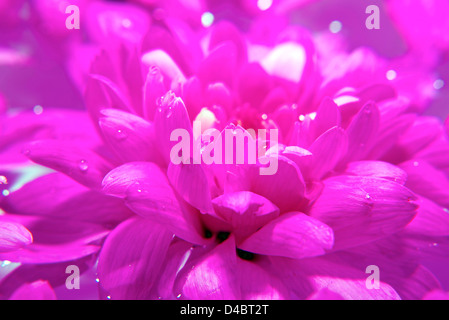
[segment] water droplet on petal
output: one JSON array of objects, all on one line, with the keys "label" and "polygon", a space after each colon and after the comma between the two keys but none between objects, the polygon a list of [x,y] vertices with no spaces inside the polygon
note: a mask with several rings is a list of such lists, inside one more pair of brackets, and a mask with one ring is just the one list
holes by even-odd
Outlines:
[{"label": "water droplet on petal", "polygon": [[83,172],[86,172],[87,171],[89,167],[87,161],[85,160],[80,160],[79,164],[78,165],[79,169]]},{"label": "water droplet on petal", "polygon": [[181,293],[176,296],[177,299],[181,298],[182,294]]},{"label": "water droplet on petal", "polygon": [[109,300],[111,299],[111,296],[107,295],[109,296],[105,297]]},{"label": "water droplet on petal", "polygon": [[127,138],[128,136],[126,132],[122,129],[118,129],[116,133],[116,136],[117,140],[123,140]]},{"label": "water droplet on petal", "polygon": [[9,190],[5,189],[2,191],[2,195],[6,197],[7,196],[9,196],[10,192]]},{"label": "water droplet on petal", "polygon": [[6,177],[4,176],[0,176],[0,184],[8,184],[8,181]]},{"label": "water droplet on petal", "polygon": [[94,280],[98,283],[101,281],[99,280],[101,279],[97,278]]}]

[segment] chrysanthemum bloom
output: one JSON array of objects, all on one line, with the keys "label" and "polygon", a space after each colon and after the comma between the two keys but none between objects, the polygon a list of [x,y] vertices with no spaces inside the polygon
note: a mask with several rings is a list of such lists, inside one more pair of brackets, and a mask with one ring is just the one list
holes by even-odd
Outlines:
[{"label": "chrysanthemum bloom", "polygon": [[[24,154],[34,161],[57,171],[32,181],[3,199],[4,220],[18,222],[28,227],[35,242],[20,250],[0,255],[0,259],[25,263],[2,282],[2,293],[8,296],[22,284],[44,278],[57,285],[65,275],[63,268],[68,264],[90,266],[100,245],[98,279],[105,296],[114,299],[307,299],[413,299],[443,295],[438,280],[422,265],[429,263],[428,259],[444,253],[449,234],[447,210],[448,139],[439,120],[418,116],[408,93],[384,80],[385,69],[375,70],[377,60],[363,51],[337,61],[347,62],[336,70],[331,68],[335,61],[316,63],[313,39],[301,30],[289,32],[275,48],[251,47],[234,27],[226,23],[216,25],[205,42],[205,54],[195,46],[197,37],[175,23],[169,24],[160,21],[152,26],[142,45],[142,54],[123,45],[119,51],[101,53],[93,64],[86,94],[86,102],[94,129],[79,118],[72,126],[51,133],[57,139],[36,141],[24,147]],[[210,152],[220,139],[210,141],[208,129],[243,131],[262,128],[279,130],[279,144],[263,148],[256,164],[245,159],[241,164],[173,163],[169,153],[178,142],[170,138],[175,129],[188,131],[193,146],[199,141],[192,128],[192,119],[202,122],[202,153]],[[379,290],[368,286],[366,268],[374,265],[380,269]],[[277,158],[277,171],[271,175],[261,175],[259,170],[265,158]],[[78,135],[75,129],[83,123],[85,131]]]}]

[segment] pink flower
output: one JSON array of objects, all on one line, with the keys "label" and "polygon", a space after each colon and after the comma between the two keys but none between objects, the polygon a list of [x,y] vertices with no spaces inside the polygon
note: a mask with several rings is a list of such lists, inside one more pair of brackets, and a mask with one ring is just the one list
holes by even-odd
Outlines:
[{"label": "pink flower", "polygon": [[[254,34],[244,35],[234,26],[224,20],[207,29],[191,30],[188,25],[170,15],[162,18],[156,11],[151,18],[131,5],[90,5],[93,13],[90,26],[102,25],[97,17],[111,18],[103,29],[91,27],[90,36],[100,43],[106,33],[111,40],[92,62],[87,82],[83,83],[84,72],[78,73],[90,121],[84,112],[48,110],[21,113],[14,118],[6,113],[0,150],[7,160],[0,169],[10,183],[1,203],[0,229],[6,225],[5,242],[12,249],[0,254],[0,259],[22,264],[0,283],[0,293],[6,298],[20,298],[28,286],[41,288],[40,297],[53,297],[51,287],[39,281],[47,279],[51,286],[62,285],[67,263],[78,265],[84,271],[92,268],[98,258],[98,279],[103,298],[122,299],[414,299],[445,296],[444,289],[429,269],[440,275],[444,270],[432,263],[435,256],[447,261],[449,226],[448,206],[449,168],[447,130],[438,119],[417,114],[430,99],[426,85],[411,91],[407,84],[416,73],[427,75],[428,69],[410,68],[409,60],[389,61],[364,48],[348,53],[337,45],[322,45],[321,40],[302,28],[288,27],[275,44],[257,45]],[[257,159],[251,162],[252,153],[245,154],[242,163],[227,163],[195,163],[195,149],[203,155],[226,143],[226,130],[249,137],[241,146],[247,151],[256,139]],[[174,131],[181,129],[190,136],[188,162],[174,163],[170,152],[180,142],[171,138]],[[23,182],[18,164],[30,165],[23,157],[52,170]],[[371,289],[367,283],[369,265],[379,268],[378,289]],[[277,130],[279,138],[251,136],[251,129]],[[275,174],[261,175],[268,161],[276,161]],[[122,24],[125,15],[136,29],[125,31]],[[195,131],[195,123],[201,123],[201,132]],[[387,76],[391,69],[399,77]],[[221,133],[211,140],[212,133]]]}]

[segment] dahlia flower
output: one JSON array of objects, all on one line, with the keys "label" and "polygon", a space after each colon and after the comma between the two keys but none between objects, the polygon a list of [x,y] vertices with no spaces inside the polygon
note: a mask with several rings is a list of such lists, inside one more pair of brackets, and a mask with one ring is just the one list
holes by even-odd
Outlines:
[{"label": "dahlia flower", "polygon": [[[1,263],[0,296],[11,299],[54,299],[67,280],[66,266],[77,266],[91,287],[99,286],[101,299],[446,299],[449,229],[449,129],[437,118],[421,114],[436,92],[428,90],[434,81],[433,65],[410,67],[415,55],[396,60],[385,59],[365,47],[348,52],[341,37],[326,33],[315,35],[300,27],[290,26],[280,33],[276,42],[257,43],[258,32],[244,33],[228,21],[218,21],[205,30],[172,14],[163,15],[127,4],[91,4],[87,34],[101,48],[86,73],[79,59],[69,61],[69,72],[84,91],[86,111],[53,109],[1,113],[3,135],[0,140],[2,193],[0,223],[0,259]],[[380,278],[369,286],[367,270],[374,266],[380,271]],[[124,32],[123,21],[136,28]],[[419,75],[420,81],[411,88],[410,83]]]}]

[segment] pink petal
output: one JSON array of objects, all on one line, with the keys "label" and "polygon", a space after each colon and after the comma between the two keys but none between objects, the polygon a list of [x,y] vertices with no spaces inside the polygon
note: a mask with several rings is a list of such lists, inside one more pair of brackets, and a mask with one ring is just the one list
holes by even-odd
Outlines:
[{"label": "pink petal", "polygon": [[449,212],[447,208],[443,208],[432,201],[427,199],[423,197],[418,197],[418,206],[417,213],[414,219],[407,225],[406,230],[414,233],[427,235],[432,237],[439,236],[449,236]]},{"label": "pink petal", "polygon": [[433,166],[422,160],[413,160],[400,164],[400,167],[407,172],[408,176],[406,186],[413,190],[415,192],[445,207],[449,207],[449,178],[442,172],[433,167]]},{"label": "pink petal", "polygon": [[333,230],[323,223],[300,212],[291,212],[282,215],[278,218],[270,222],[263,227],[244,241],[238,247],[243,250],[259,254],[288,257],[298,259],[324,254],[326,250],[331,250],[333,243]]},{"label": "pink petal", "polygon": [[433,117],[420,116],[408,129],[400,138],[397,143],[394,150],[395,154],[399,152],[403,153],[403,159],[401,159],[401,162],[414,156],[414,154],[422,150],[432,142],[442,135],[443,129],[441,125],[441,121],[437,118]]},{"label": "pink petal", "polygon": [[93,151],[72,145],[69,145],[61,141],[51,140],[31,142],[26,148],[25,153],[30,159],[39,164],[46,166],[63,173],[82,184],[91,188],[99,188],[105,174],[113,168],[110,163]]},{"label": "pink petal", "polygon": [[200,64],[198,72],[198,76],[202,83],[207,85],[218,82],[223,82],[230,88],[232,88],[234,84],[234,76],[236,72],[237,64],[237,49],[234,43],[229,41],[225,41],[216,46]]},{"label": "pink petal", "polygon": [[48,214],[53,211],[59,205],[89,190],[88,189],[60,172],[48,174],[37,178],[27,183],[17,190],[9,194],[8,197],[3,197],[1,204],[2,209],[7,212],[32,215],[35,214]]},{"label": "pink petal", "polygon": [[105,109],[100,112],[104,116],[99,119],[99,124],[102,130],[105,141],[108,146],[122,162],[141,161],[152,161],[157,162],[159,159],[159,155],[157,152],[157,148],[154,142],[154,131],[152,124],[135,115],[122,111],[114,109]]},{"label": "pink petal", "polygon": [[222,20],[213,26],[209,44],[209,50],[212,50],[224,42],[230,41],[234,44],[237,50],[237,63],[241,64],[247,61],[247,45],[239,30],[231,23],[225,20]]},{"label": "pink petal", "polygon": [[121,200],[105,195],[101,192],[94,190],[90,190],[60,173],[52,173],[33,180],[26,184],[3,199],[1,206],[5,211],[17,214],[42,216],[89,222],[113,224],[129,217],[130,212]]},{"label": "pink petal", "polygon": [[17,223],[4,221],[0,221],[0,252],[2,253],[17,250],[32,243],[33,241],[33,237],[29,230],[21,224]]},{"label": "pink petal", "polygon": [[365,158],[370,159],[379,159],[390,151],[390,149],[398,140],[400,136],[404,134],[409,127],[414,121],[417,115],[413,114],[405,114],[394,117],[391,121],[382,121],[382,122],[377,135],[376,134],[375,140]]},{"label": "pink petal", "polygon": [[308,170],[303,170],[310,178],[319,180],[327,173],[333,169],[346,153],[348,144],[348,139],[345,131],[339,127],[333,127],[324,133],[310,146],[309,150],[312,154],[312,158],[309,165],[307,167]]},{"label": "pink petal", "polygon": [[380,116],[378,108],[374,103],[370,102],[363,106],[363,107],[353,119],[347,130],[348,138],[348,152],[345,160],[348,161],[363,159],[377,135],[379,127]]},{"label": "pink petal", "polygon": [[118,300],[125,299],[130,299],[134,300],[147,298],[153,286],[157,281],[162,264],[173,236],[173,234],[161,226],[143,218],[134,218],[126,221],[121,224],[109,235],[104,244],[100,254],[98,265],[98,275],[101,287],[114,299]]},{"label": "pink petal", "polygon": [[105,178],[103,183],[104,189],[108,194],[120,197],[124,197],[126,205],[133,211],[143,217],[165,226],[179,237],[194,243],[203,243],[202,233],[198,213],[193,211],[189,206],[176,196],[165,175],[155,164],[148,162],[131,162],[123,165],[111,171]]},{"label": "pink petal", "polygon": [[166,52],[160,49],[156,49],[146,53],[142,57],[142,62],[146,67],[151,68],[156,67],[160,69],[162,76],[168,80],[168,83],[175,82],[184,82],[186,78],[178,66]]},{"label": "pink petal", "polygon": [[333,255],[327,255],[309,259],[294,260],[283,258],[271,258],[275,267],[272,271],[278,271],[285,283],[289,286],[293,293],[299,299],[305,299],[309,297],[314,293],[326,289],[346,300],[400,300],[400,297],[393,287],[382,281],[382,272],[379,284],[379,289],[368,289],[366,283],[367,277],[370,275],[365,273],[365,269],[360,269],[356,268],[344,261],[337,260],[333,261]]},{"label": "pink petal", "polygon": [[164,263],[161,269],[161,273],[152,289],[152,299],[174,300],[176,298],[173,291],[176,278],[180,271],[184,266],[186,262],[186,259],[190,258],[193,249],[192,244],[181,240],[177,242],[176,237],[168,249]]},{"label": "pink petal", "polygon": [[156,112],[154,119],[155,139],[159,144],[159,150],[163,158],[167,164],[170,163],[170,152],[173,146],[178,143],[175,141],[170,141],[170,137],[173,130],[178,129],[185,129],[189,133],[189,137],[193,139],[192,129],[186,108],[182,100],[174,95],[174,93],[170,91],[161,100],[160,105]]},{"label": "pink petal", "polygon": [[170,163],[167,172],[168,179],[173,187],[183,198],[187,202],[196,208],[200,210],[201,213],[208,213],[213,212],[208,182],[204,170],[200,164],[185,164],[181,163],[177,165]]},{"label": "pink petal", "polygon": [[373,241],[402,230],[413,218],[415,214],[416,205],[412,202],[415,198],[411,191],[399,184],[389,180],[369,177],[347,176],[336,176],[324,181],[325,186],[320,196],[311,207],[309,215],[322,221],[333,229],[335,236],[335,250],[356,246]]},{"label": "pink petal", "polygon": [[241,286],[242,300],[278,300],[289,299],[288,292],[282,282],[278,279],[276,275],[270,273],[264,270],[264,268],[256,263],[237,258],[237,268]]},{"label": "pink petal", "polygon": [[442,290],[433,290],[425,295],[422,299],[423,300],[449,300],[449,293]]},{"label": "pink petal", "polygon": [[387,162],[379,161],[357,161],[351,162],[346,166],[345,172],[350,175],[361,176],[366,176],[387,179],[398,183],[404,185],[407,179],[407,173],[398,167],[394,165]]},{"label": "pink petal", "polygon": [[180,298],[190,300],[231,300],[240,299],[241,295],[237,271],[235,247],[235,242],[232,235],[227,240],[202,257],[189,269],[187,273],[180,278]]},{"label": "pink petal", "polygon": [[326,97],[321,103],[318,108],[315,119],[312,123],[312,125],[314,136],[313,138],[315,139],[325,132],[333,127],[337,126],[337,127],[341,125],[341,116],[338,107],[332,99]]},{"label": "pink petal", "polygon": [[257,108],[263,101],[265,97],[266,93],[270,92],[272,86],[272,82],[270,77],[263,68],[259,64],[254,62],[244,65],[240,71],[238,82],[238,91],[242,102],[248,102],[252,106]]},{"label": "pink petal", "polygon": [[30,231],[33,236],[33,243],[17,251],[9,252],[0,254],[0,260],[7,260],[15,262],[28,263],[50,263],[73,260],[89,255],[98,251],[99,246],[90,244],[102,239],[109,232],[101,226],[95,224],[71,220],[38,217],[7,214],[0,216],[0,221],[16,223],[21,223]]},{"label": "pink petal", "polygon": [[330,290],[326,287],[324,287],[307,298],[309,300],[344,300],[342,296]]},{"label": "pink petal", "polygon": [[248,191],[240,191],[242,192],[226,193],[214,199],[213,203],[216,214],[229,223],[232,227],[233,233],[237,239],[245,238],[279,215],[279,209],[267,199],[261,196]]},{"label": "pink petal", "polygon": [[166,176],[156,164],[149,162],[129,162],[118,167],[109,172],[104,178],[102,183],[105,193],[111,195],[122,198],[125,197],[128,187],[137,182],[141,182],[150,181],[157,185],[167,188],[167,190],[172,190],[167,184]]},{"label": "pink petal", "polygon": [[251,189],[249,190],[266,198],[269,200],[280,209],[281,213],[299,209],[304,201],[305,184],[301,173],[295,163],[287,158],[282,156],[278,156],[278,169],[276,173],[272,175],[260,175],[259,167],[251,167],[250,176]]},{"label": "pink petal", "polygon": [[48,281],[40,280],[30,283],[26,283],[24,284],[16,290],[14,292],[10,297],[9,300],[56,300],[56,295]]},{"label": "pink petal", "polygon": [[143,112],[145,119],[152,120],[156,112],[158,106],[157,103],[160,98],[167,92],[163,80],[164,80],[160,70],[158,67],[154,66],[155,67],[150,67],[147,76],[144,87],[144,108]]}]

